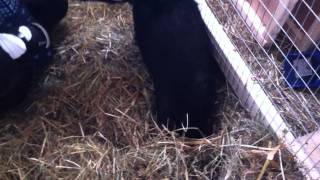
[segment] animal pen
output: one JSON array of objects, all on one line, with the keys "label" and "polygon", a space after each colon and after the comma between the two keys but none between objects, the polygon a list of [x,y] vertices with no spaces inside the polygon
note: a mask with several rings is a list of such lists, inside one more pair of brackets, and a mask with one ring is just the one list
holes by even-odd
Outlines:
[{"label": "animal pen", "polygon": [[318,45],[320,37],[320,1],[314,0],[202,0],[198,0],[200,10],[216,49],[216,53],[222,57],[217,59],[229,82],[240,99],[242,104],[251,114],[253,118],[260,120],[273,131],[295,158],[303,174],[310,179],[320,179],[320,91],[320,50]]},{"label": "animal pen", "polygon": [[[317,86],[319,73],[315,74],[318,57],[317,34],[320,28],[315,28],[319,21],[313,14],[319,14],[319,2],[279,0],[197,0],[202,14],[216,48],[215,54],[221,55],[219,62],[230,83],[217,91],[219,108],[213,116],[221,120],[221,129],[217,133],[202,139],[192,140],[174,136],[174,132],[159,129],[154,122],[151,97],[153,93],[152,80],[143,65],[139,51],[135,44],[131,5],[127,3],[114,5],[100,2],[82,2],[78,0],[70,0],[69,13],[55,31],[52,43],[56,52],[54,60],[26,101],[16,110],[0,116],[0,180],[23,179],[214,179],[256,179],[259,174],[264,173],[263,179],[305,179],[302,175],[315,179],[319,178],[319,152],[318,148],[319,126],[319,95]],[[276,154],[272,160],[267,161],[266,156]],[[264,162],[270,162],[268,168],[263,171]],[[277,134],[279,141],[277,141],[271,134]],[[298,11],[303,11],[303,16],[299,17]],[[247,111],[239,104],[239,98]],[[300,63],[307,59],[309,64]],[[235,91],[229,90],[230,84]],[[292,157],[285,148],[291,151]],[[310,79],[306,74],[312,74]],[[313,12],[307,11],[312,7]]]}]

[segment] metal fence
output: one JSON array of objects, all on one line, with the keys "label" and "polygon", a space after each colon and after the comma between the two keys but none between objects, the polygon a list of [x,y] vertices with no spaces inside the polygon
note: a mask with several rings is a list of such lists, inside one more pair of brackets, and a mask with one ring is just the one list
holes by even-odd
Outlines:
[{"label": "metal fence", "polygon": [[[320,1],[316,0],[207,0],[206,4],[210,7],[211,11],[222,26],[232,45],[226,45],[222,42],[216,42],[224,52],[227,63],[222,63],[222,68],[230,82],[234,82],[233,88],[243,103],[255,118],[263,119],[266,123],[278,136],[296,158],[299,165],[303,166],[303,172],[305,176],[315,179],[320,179],[320,57],[319,41],[320,37]],[[208,14],[202,13],[209,29],[212,34],[216,33],[217,25],[210,24],[211,21]],[[232,55],[231,46],[239,54],[245,65],[235,65],[238,58]],[[258,84],[257,88],[254,83]],[[249,71],[245,71],[247,67]]]}]

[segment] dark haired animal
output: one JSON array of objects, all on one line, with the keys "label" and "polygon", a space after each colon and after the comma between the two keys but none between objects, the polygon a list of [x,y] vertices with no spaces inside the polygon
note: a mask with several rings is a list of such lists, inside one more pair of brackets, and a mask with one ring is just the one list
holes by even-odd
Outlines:
[{"label": "dark haired animal", "polygon": [[7,57],[3,57],[4,53],[0,48],[0,80],[1,84],[0,91],[0,112],[7,110],[13,107],[22,101],[26,94],[30,86],[30,84],[32,80],[32,70],[33,72],[32,64],[27,62],[21,65],[11,61]]},{"label": "dark haired animal", "polygon": [[51,31],[56,24],[66,15],[68,8],[68,0],[21,0],[21,1],[27,8],[33,17],[42,25],[49,31]]},{"label": "dark haired animal", "polygon": [[[132,0],[134,24],[136,40],[142,54],[143,59],[153,78],[154,82],[156,101],[157,118],[159,123],[168,126],[170,130],[181,128],[188,126],[190,129],[185,132],[185,136],[197,138],[213,133],[212,124],[208,123],[214,104],[216,91],[220,83],[224,79],[216,79],[223,77],[219,68],[215,60],[211,54],[211,43],[206,31],[206,27],[202,19],[195,0]],[[199,128],[197,130],[190,127]]]},{"label": "dark haired animal", "polygon": [[[16,60],[12,60],[4,50],[0,48],[0,80],[1,84],[0,89],[0,112],[6,111],[14,107],[20,103],[25,97],[29,91],[36,74],[39,73],[44,66],[43,62],[48,62],[48,59],[40,59],[36,62],[32,56],[27,55],[23,55],[20,59]],[[18,0],[23,4],[34,19],[34,21],[43,25],[46,30],[50,33],[55,25],[66,15],[68,7],[68,0]],[[29,26],[31,29],[36,27]],[[42,54],[47,53],[45,50]],[[18,24],[21,26],[26,24]],[[30,51],[33,51],[31,47]]]},{"label": "dark haired animal", "polygon": [[[180,131],[188,137],[199,138],[213,133],[212,123],[208,123],[214,105],[216,89],[223,83],[223,76],[216,62],[211,55],[211,43],[206,31],[206,27],[202,19],[195,0],[128,0],[133,6],[133,16],[136,41],[140,49],[144,62],[153,78],[155,90],[156,102],[157,120],[159,124],[167,126],[170,130],[181,129],[185,129],[186,132]],[[105,2],[109,2],[113,0],[100,0]],[[125,0],[120,0],[116,2],[125,2]],[[189,129],[184,128],[189,127]]]}]

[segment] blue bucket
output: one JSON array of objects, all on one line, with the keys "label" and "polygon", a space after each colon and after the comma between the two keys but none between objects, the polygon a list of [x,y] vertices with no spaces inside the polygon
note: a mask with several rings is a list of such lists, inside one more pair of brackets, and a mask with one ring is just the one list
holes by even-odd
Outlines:
[{"label": "blue bucket", "polygon": [[[319,88],[320,86],[320,79],[316,75],[320,76],[320,52],[317,50],[312,50],[310,51],[306,51],[301,54],[298,52],[292,52],[288,53],[286,57],[288,59],[284,59],[284,75],[287,81],[288,86],[295,89],[299,89],[306,88],[307,86],[312,89]],[[303,57],[302,54],[304,55],[309,63],[316,72],[317,73],[314,72]],[[292,68],[295,67],[296,71]],[[303,79],[305,83],[303,83],[302,79]]]}]

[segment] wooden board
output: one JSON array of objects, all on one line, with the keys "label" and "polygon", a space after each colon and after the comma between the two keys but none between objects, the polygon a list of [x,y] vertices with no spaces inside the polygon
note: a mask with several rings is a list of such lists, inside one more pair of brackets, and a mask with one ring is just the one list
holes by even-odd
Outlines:
[{"label": "wooden board", "polygon": [[[289,19],[286,24],[287,28],[286,27],[288,34],[289,35],[293,42],[300,51],[304,51],[314,47],[320,40],[320,18],[319,20],[320,12],[320,1],[316,0],[305,0],[303,1],[299,1],[294,9],[292,13],[294,16]],[[312,9],[314,13],[311,12]]]},{"label": "wooden board", "polygon": [[262,46],[266,46],[271,45],[283,26],[287,20],[289,16],[289,12],[294,8],[298,0],[238,0],[231,0],[238,10],[245,21],[245,22],[250,28],[254,35]]},{"label": "wooden board", "polygon": [[318,169],[316,170],[320,171],[320,130],[319,130],[299,138],[297,140],[300,144],[304,145],[304,150],[310,158],[311,159],[313,160],[315,164],[314,169]]},{"label": "wooden board", "polygon": [[320,23],[318,20],[314,19],[314,20],[310,25],[309,29],[305,30],[306,31],[301,30],[301,29],[293,19],[289,19],[286,24],[287,28],[287,32],[289,36],[295,45],[295,47],[302,51],[302,52],[314,47],[314,43],[319,43],[320,39]]}]

